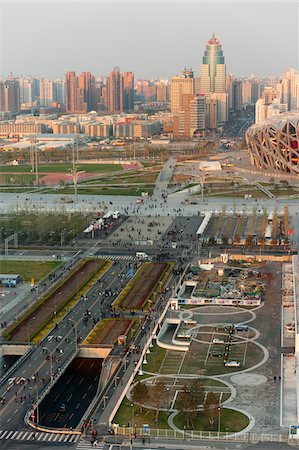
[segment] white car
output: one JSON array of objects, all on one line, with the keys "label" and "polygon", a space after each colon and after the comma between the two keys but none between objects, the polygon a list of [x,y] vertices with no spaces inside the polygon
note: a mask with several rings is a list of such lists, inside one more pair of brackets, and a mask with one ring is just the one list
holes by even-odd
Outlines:
[{"label": "white car", "polygon": [[212,342],[214,344],[224,344],[224,340],[222,340],[224,339],[214,338]]},{"label": "white car", "polygon": [[184,324],[189,325],[195,325],[198,323],[196,321],[192,320],[184,320]]},{"label": "white car", "polygon": [[178,333],[177,336],[178,338],[185,339],[191,339],[191,334],[187,333]]},{"label": "white car", "polygon": [[239,363],[241,362],[235,361],[226,361],[224,365],[226,366],[224,367],[232,367],[239,368],[241,364]]}]

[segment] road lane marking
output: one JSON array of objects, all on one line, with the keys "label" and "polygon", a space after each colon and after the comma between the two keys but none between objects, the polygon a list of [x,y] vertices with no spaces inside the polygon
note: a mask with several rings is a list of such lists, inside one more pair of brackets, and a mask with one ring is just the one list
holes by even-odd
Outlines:
[{"label": "road lane marking", "polygon": [[11,436],[11,440],[12,438],[13,440],[18,433],[18,431],[14,431],[16,432]]},{"label": "road lane marking", "polygon": [[23,433],[22,430],[16,437],[15,439],[19,439],[20,437]]},{"label": "road lane marking", "polygon": [[28,440],[32,437],[33,433],[34,432],[30,432],[26,440]]},{"label": "road lane marking", "polygon": [[64,437],[64,435],[62,434],[59,439],[59,442],[61,442]]},{"label": "road lane marking", "polygon": [[3,439],[8,432],[9,431],[6,431],[1,435],[0,439]]},{"label": "road lane marking", "polygon": [[27,433],[26,431],[22,437],[23,441],[25,438],[29,433],[29,431],[27,431]]},{"label": "road lane marking", "polygon": [[38,441],[41,440],[42,440],[42,439],[46,433],[42,432],[43,433],[40,433],[37,439]]},{"label": "road lane marking", "polygon": [[68,434],[63,441],[64,442],[66,442],[68,440],[69,436]]},{"label": "road lane marking", "polygon": [[4,438],[7,439],[12,435],[13,431],[10,431],[6,437]]},{"label": "road lane marking", "polygon": [[54,443],[60,436],[59,434],[56,434],[53,440]]}]

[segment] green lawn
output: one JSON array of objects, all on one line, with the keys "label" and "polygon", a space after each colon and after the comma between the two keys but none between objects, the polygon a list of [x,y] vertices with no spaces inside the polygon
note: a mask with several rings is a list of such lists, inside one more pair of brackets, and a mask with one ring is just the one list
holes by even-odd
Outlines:
[{"label": "green lawn", "polygon": [[[86,172],[110,172],[119,171],[123,170],[121,164],[80,164],[77,166],[78,170],[83,170]],[[39,173],[60,173],[69,171],[72,167],[72,163],[63,163],[59,164],[40,164],[38,169]],[[26,172],[30,173],[32,168],[30,165],[8,166],[0,165],[0,172]]]},{"label": "green lawn", "polygon": [[[78,189],[78,195],[115,195],[136,196],[140,196],[142,192],[148,192],[150,196],[153,191],[154,187],[150,186],[132,187],[118,186],[96,187],[97,186],[89,187],[86,186],[82,187],[79,184]],[[49,188],[50,189],[45,188],[39,192],[45,194],[50,193],[54,193],[63,195],[66,194],[74,194],[74,188],[70,186],[62,189],[55,189]]]},{"label": "green lawn", "polygon": [[32,277],[37,281],[38,281],[44,277],[50,272],[56,268],[62,262],[54,261],[27,261],[5,260],[0,260],[0,272],[4,274],[18,274],[25,278],[25,282],[30,282]]},{"label": "green lawn", "polygon": [[[220,432],[237,432],[242,430],[248,425],[249,421],[247,416],[237,411],[226,408],[222,408],[220,418]],[[210,424],[204,412],[201,410],[193,421],[194,428],[189,428],[195,431],[218,431],[218,422],[217,424],[218,416],[218,411],[216,414],[215,421],[213,425]],[[182,414],[178,414],[174,419],[174,424],[182,430],[186,424],[185,418]]]},{"label": "green lawn", "polygon": [[22,174],[18,173],[18,174],[11,173],[9,173],[4,174],[0,174],[0,184],[3,185],[25,185],[35,181],[36,178],[34,174]]},{"label": "green lawn", "polygon": [[155,428],[168,429],[170,428],[167,422],[168,417],[167,413],[163,411],[159,413],[158,422],[155,422],[155,410],[143,408],[142,414],[139,413],[139,407],[137,404],[134,408],[134,413],[132,410],[131,402],[125,397],[112,422],[119,424],[121,426],[132,426],[132,418],[133,420],[133,424],[138,428],[142,428],[144,424],[148,424],[151,428]]}]

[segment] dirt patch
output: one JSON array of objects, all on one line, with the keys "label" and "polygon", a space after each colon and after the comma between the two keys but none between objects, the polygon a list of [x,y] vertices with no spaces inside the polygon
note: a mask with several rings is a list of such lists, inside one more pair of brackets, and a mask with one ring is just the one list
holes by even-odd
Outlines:
[{"label": "dirt patch", "polygon": [[64,304],[71,297],[87,282],[87,280],[103,266],[103,260],[86,260],[84,264],[77,268],[69,278],[61,285],[55,288],[53,292],[33,311],[26,317],[15,327],[11,331],[7,330],[11,334],[11,339],[15,341],[26,341],[49,319],[54,318],[56,313]]},{"label": "dirt patch", "polygon": [[136,279],[131,289],[127,295],[119,302],[116,301],[114,306],[130,309],[139,308],[143,306],[146,299],[153,289],[159,280],[161,276],[167,267],[167,263],[151,263],[143,265],[136,275],[135,274]]},{"label": "dirt patch", "polygon": [[[39,184],[43,183],[48,186],[51,186],[58,185],[62,182],[66,184],[71,184],[73,183],[72,178],[70,174],[62,173],[50,173],[40,178],[39,177],[38,184]],[[80,173],[78,176],[78,181],[83,180],[91,178],[93,178],[99,174],[95,173]]]},{"label": "dirt patch", "polygon": [[[91,341],[88,336],[87,340],[90,344],[113,345],[120,335],[126,335],[131,327],[134,320],[126,319],[115,319],[106,321],[104,325],[100,329],[98,332],[94,331],[94,333],[97,333],[95,337]],[[85,344],[88,345],[88,343]]]}]

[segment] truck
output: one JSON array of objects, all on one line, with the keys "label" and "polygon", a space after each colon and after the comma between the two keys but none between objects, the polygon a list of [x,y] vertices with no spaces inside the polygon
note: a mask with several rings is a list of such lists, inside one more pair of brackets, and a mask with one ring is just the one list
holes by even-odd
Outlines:
[{"label": "truck", "polygon": [[136,257],[139,259],[144,260],[149,258],[149,255],[147,253],[143,252],[136,252]]}]

